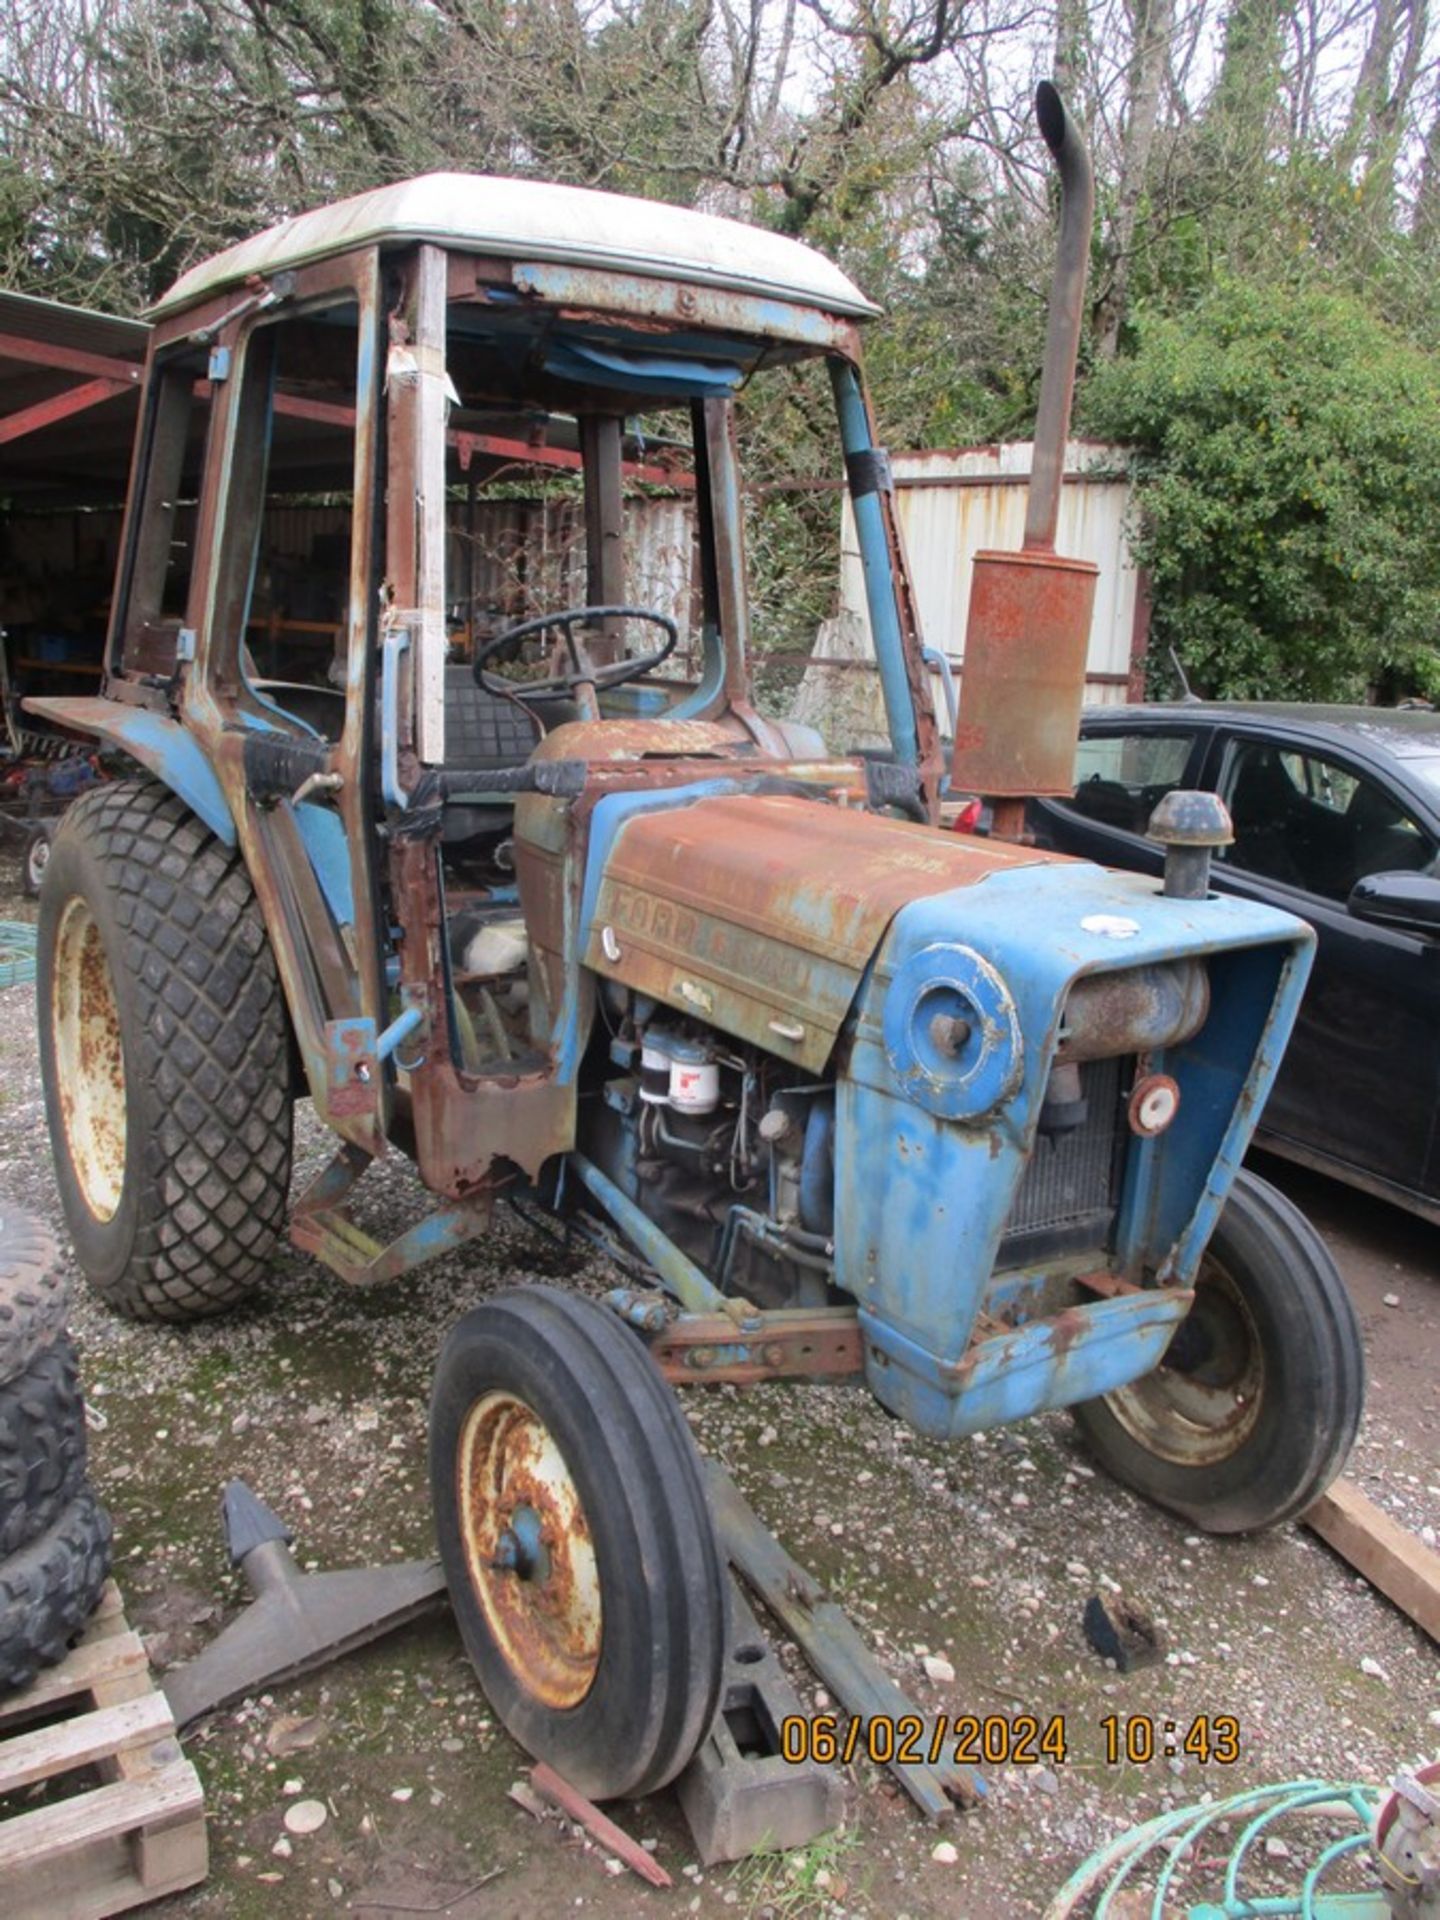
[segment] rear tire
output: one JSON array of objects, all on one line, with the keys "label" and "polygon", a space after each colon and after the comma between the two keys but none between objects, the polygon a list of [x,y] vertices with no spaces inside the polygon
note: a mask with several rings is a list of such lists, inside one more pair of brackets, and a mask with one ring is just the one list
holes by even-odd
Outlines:
[{"label": "rear tire", "polygon": [[151,782],[106,783],[69,808],[56,836],[41,895],[37,967],[40,1050],[48,1120],[60,1194],[79,1265],[96,1291],[119,1312],[137,1320],[187,1321],[223,1311],[247,1296],[263,1273],[284,1221],[289,1181],[292,1125],[286,1012],[265,928],[242,857],[226,847],[169,791]]},{"label": "rear tire", "polygon": [[643,1795],[664,1786],[688,1764],[715,1718],[723,1675],[727,1612],[726,1568],[711,1519],[698,1452],[674,1395],[635,1336],[595,1302],[548,1288],[529,1287],[500,1294],[459,1322],[445,1342],[437,1368],[431,1410],[431,1485],[440,1550],[460,1631],[492,1708],[515,1739],[593,1800]]},{"label": "rear tire", "polygon": [[1255,1175],[1240,1173],[1200,1269],[1195,1305],[1177,1330],[1161,1366],[1138,1382],[1075,1408],[1075,1417],[1097,1458],[1121,1482],[1211,1533],[1237,1533],[1275,1526],[1298,1516],[1320,1496],[1342,1469],[1358,1428],[1364,1402],[1364,1354],[1353,1305],[1328,1249],[1310,1224],[1287,1199]]}]

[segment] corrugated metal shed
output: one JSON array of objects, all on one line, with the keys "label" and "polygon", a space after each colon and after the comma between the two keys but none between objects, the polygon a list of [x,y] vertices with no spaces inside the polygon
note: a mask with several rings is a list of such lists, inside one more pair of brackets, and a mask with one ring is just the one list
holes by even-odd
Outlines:
[{"label": "corrugated metal shed", "polygon": [[[982,549],[1012,550],[1021,546],[1032,446],[1027,442],[965,449],[906,453],[893,456],[898,513],[926,643],[946,655],[961,674],[973,554]],[[1125,534],[1131,499],[1124,448],[1073,439],[1066,448],[1066,483],[1061,498],[1057,551],[1094,562],[1100,568],[1087,663],[1087,702],[1122,703],[1129,695],[1137,653],[1143,649],[1147,613]],[[817,660],[848,656],[874,660],[859,551],[848,498],[841,523],[840,619],[822,630],[815,650]],[[829,700],[845,708],[847,728],[884,737],[883,709],[871,676],[809,667],[799,701],[805,718],[818,718]],[[852,683],[864,681],[863,697]]]}]

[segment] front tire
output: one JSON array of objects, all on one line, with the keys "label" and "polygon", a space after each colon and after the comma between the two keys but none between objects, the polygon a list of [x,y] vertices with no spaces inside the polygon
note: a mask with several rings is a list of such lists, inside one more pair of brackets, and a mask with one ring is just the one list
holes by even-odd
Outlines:
[{"label": "front tire", "polygon": [[461,1635],[494,1712],[519,1743],[594,1800],[643,1795],[668,1784],[691,1759],[715,1717],[723,1674],[727,1599],[724,1564],[709,1511],[698,1453],[675,1398],[635,1336],[595,1302],[550,1288],[528,1287],[499,1294],[461,1320],[444,1343],[435,1378],[430,1425],[431,1488],[441,1555]]},{"label": "front tire", "polygon": [[169,791],[153,783],[116,782],[87,793],[67,811],[57,832],[42,891],[38,935],[39,1038],[48,1124],[65,1218],[83,1274],[110,1305],[134,1320],[187,1321],[223,1311],[247,1296],[264,1271],[284,1221],[289,1182],[292,1122],[286,1013],[265,929],[242,857],[226,847]]},{"label": "front tire", "polygon": [[1160,1366],[1142,1379],[1074,1409],[1077,1422],[1098,1459],[1122,1483],[1212,1533],[1240,1533],[1278,1525],[1299,1515],[1321,1495],[1341,1470],[1356,1435],[1364,1401],[1364,1358],[1359,1327],[1348,1292],[1322,1239],[1293,1205],[1265,1181],[1240,1173],[1200,1269],[1194,1307],[1178,1329]]}]

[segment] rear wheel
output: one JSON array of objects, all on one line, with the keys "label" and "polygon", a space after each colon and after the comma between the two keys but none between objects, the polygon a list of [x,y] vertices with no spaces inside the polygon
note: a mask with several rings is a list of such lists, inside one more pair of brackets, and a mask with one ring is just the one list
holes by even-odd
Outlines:
[{"label": "rear wheel", "polygon": [[709,1512],[698,1453],[674,1396],[639,1343],[607,1310],[582,1297],[538,1287],[505,1292],[466,1316],[448,1336],[437,1367],[431,1411],[431,1483],[440,1550],[461,1634],[494,1711],[519,1743],[593,1799],[638,1796],[665,1786],[689,1761],[715,1718],[723,1669],[726,1613],[725,1569]]},{"label": "rear wheel", "polygon": [[1143,1379],[1075,1409],[1077,1421],[1098,1458],[1122,1482],[1212,1533],[1255,1531],[1294,1518],[1317,1499],[1343,1467],[1359,1424],[1364,1398],[1364,1360],[1359,1328],[1348,1293],[1325,1245],[1303,1216],[1268,1183],[1243,1172],[1236,1181],[1200,1270],[1194,1307],[1179,1327],[1161,1365]]},{"label": "rear wheel", "polygon": [[241,855],[223,846],[173,794],[153,783],[109,783],[76,801],[59,825],[42,890],[38,942],[39,1035],[47,1114],[60,1194],[80,1268],[107,1302],[133,1319],[182,1321],[217,1313],[245,1297],[262,1274],[284,1220],[290,1168],[291,1126],[286,1014],[264,926]]}]

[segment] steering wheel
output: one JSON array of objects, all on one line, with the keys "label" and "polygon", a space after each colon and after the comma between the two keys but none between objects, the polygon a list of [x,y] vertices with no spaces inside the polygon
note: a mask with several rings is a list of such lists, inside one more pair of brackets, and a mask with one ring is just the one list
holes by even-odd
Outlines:
[{"label": "steering wheel", "polygon": [[[473,658],[473,669],[477,683],[490,694],[521,699],[562,694],[586,682],[598,689],[614,687],[648,673],[668,658],[678,643],[678,625],[673,619],[652,610],[629,606],[584,606],[537,616],[513,626],[482,645]],[[664,645],[652,653],[594,667],[583,654],[572,630],[582,623],[621,618],[644,621],[661,627],[667,636]],[[553,627],[561,630],[574,667],[572,671],[523,682],[508,681],[486,672],[486,663],[506,647]]]}]

